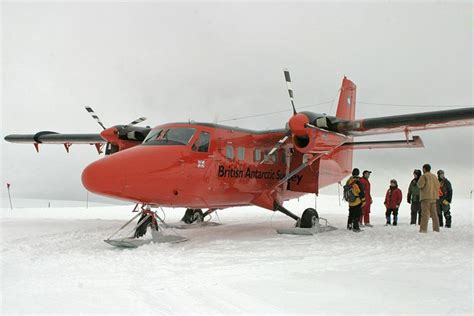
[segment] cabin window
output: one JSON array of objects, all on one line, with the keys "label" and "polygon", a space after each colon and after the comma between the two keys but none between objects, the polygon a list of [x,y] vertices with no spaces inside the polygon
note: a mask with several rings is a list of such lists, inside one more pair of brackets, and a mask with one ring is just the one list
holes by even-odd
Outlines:
[{"label": "cabin window", "polygon": [[286,153],[284,149],[281,153],[282,154],[281,157],[281,161],[283,165],[286,165]]},{"label": "cabin window", "polygon": [[267,154],[269,154],[269,150],[264,150],[263,153],[263,161],[266,163],[268,163],[270,159],[269,155]]},{"label": "cabin window", "polygon": [[261,160],[261,150],[259,149],[255,149],[254,154],[254,158],[255,162],[260,162]]},{"label": "cabin window", "polygon": [[241,147],[238,147],[238,160],[245,160],[245,148]]},{"label": "cabin window", "polygon": [[233,152],[233,146],[231,145],[227,145],[226,148],[226,158],[231,159],[235,158],[234,157]]},{"label": "cabin window", "polygon": [[193,136],[196,130],[195,128],[169,128],[167,129],[161,129],[155,130],[149,133],[147,137],[142,144],[146,145],[187,145]]},{"label": "cabin window", "polygon": [[208,152],[209,148],[210,138],[210,134],[207,132],[201,132],[197,141],[193,144],[192,149],[193,151],[200,152]]},{"label": "cabin window", "polygon": [[272,163],[277,163],[278,159],[278,153],[276,150],[270,157],[270,159],[274,162]]}]

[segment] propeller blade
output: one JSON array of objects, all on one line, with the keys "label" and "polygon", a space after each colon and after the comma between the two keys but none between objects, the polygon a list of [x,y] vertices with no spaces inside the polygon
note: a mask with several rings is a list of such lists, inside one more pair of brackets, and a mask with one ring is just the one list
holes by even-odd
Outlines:
[{"label": "propeller blade", "polygon": [[286,82],[289,95],[291,104],[293,109],[293,114],[297,114],[295,107],[293,94],[293,90],[291,86],[291,80],[289,71],[286,68],[284,71],[284,74]]},{"label": "propeller blade", "polygon": [[140,123],[146,120],[146,117],[141,117],[137,119],[128,124],[129,125],[135,125]]},{"label": "propeller blade", "polygon": [[99,118],[91,107],[86,106],[85,108],[89,113],[92,117],[93,118],[97,121],[100,126],[105,130],[106,128],[101,121],[100,118]]},{"label": "propeller blade", "polygon": [[317,154],[319,155],[314,155],[313,158],[312,158],[307,161],[303,163],[298,167],[291,172],[289,173],[276,184],[275,187],[277,187],[283,184],[293,177],[293,176],[297,174],[304,169],[312,164],[324,154]]},{"label": "propeller blade", "polygon": [[[269,157],[281,147],[288,139],[291,135],[291,130],[289,130],[282,139],[279,140],[273,147],[267,155],[267,157]],[[259,163],[261,164],[267,161],[266,158]]]}]

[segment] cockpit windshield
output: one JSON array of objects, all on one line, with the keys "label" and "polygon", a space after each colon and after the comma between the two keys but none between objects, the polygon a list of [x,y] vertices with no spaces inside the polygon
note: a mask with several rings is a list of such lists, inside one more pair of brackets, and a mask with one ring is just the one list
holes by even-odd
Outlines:
[{"label": "cockpit windshield", "polygon": [[166,128],[162,129],[155,129],[151,131],[143,142],[144,145],[186,145],[190,140],[193,136],[196,130],[195,128]]}]

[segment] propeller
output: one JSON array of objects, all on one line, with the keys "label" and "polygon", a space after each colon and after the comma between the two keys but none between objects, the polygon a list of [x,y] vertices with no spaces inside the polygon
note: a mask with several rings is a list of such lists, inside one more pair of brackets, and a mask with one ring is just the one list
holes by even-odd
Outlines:
[{"label": "propeller", "polygon": [[[297,150],[304,148],[311,142],[311,136],[308,130],[309,129],[321,131],[328,131],[335,133],[337,129],[336,125],[341,121],[336,117],[331,117],[324,114],[320,114],[309,112],[303,112],[297,113],[294,100],[294,93],[291,84],[291,78],[288,70],[284,68],[284,75],[293,112],[292,116],[289,120],[287,126],[287,131],[283,137],[276,143],[270,151],[267,156],[268,157],[275,153],[280,148],[291,138]],[[304,169],[322,156],[324,153],[322,152],[314,155],[291,172],[288,170],[284,178],[280,180],[276,186],[279,186],[287,182],[290,178]],[[263,163],[268,160],[267,158],[259,163]],[[345,135],[339,135],[344,139]]]},{"label": "propeller", "polygon": [[127,126],[134,125],[138,124],[146,120],[146,117],[141,117],[137,119],[128,124]]},{"label": "propeller", "polygon": [[[105,130],[106,128],[103,124],[98,116],[92,108],[88,106],[86,106],[85,109],[87,110],[94,120],[96,120],[101,127]],[[132,126],[140,123],[146,120],[146,117],[141,117],[133,121],[126,125],[124,126]]]},{"label": "propeller", "polygon": [[295,107],[294,101],[293,90],[291,86],[291,81],[290,74],[288,70],[289,69],[284,69],[284,75],[287,86],[288,91],[290,99],[291,104],[293,109],[293,114],[296,115],[297,113]]},{"label": "propeller", "polygon": [[[293,115],[296,116],[298,115],[295,107],[293,90],[291,86],[291,79],[290,74],[288,69],[284,69],[284,75],[287,86],[289,96],[293,111]],[[290,119],[289,129],[282,139],[280,139],[273,147],[269,152],[265,158],[269,157],[277,151],[291,136],[292,134],[291,121]],[[267,159],[263,159],[260,163],[261,164],[267,161]]]},{"label": "propeller", "polygon": [[101,127],[105,130],[106,128],[101,121],[100,118],[99,118],[91,107],[86,106],[85,109],[87,110],[94,120],[96,120]]},{"label": "propeller", "polygon": [[116,125],[110,128],[106,128],[98,116],[92,108],[88,106],[84,107],[92,117],[104,130],[101,134],[102,138],[107,139],[106,155],[115,153],[120,150],[121,144],[117,145],[116,140],[135,141],[143,141],[151,129],[148,127],[145,128],[141,127],[134,127],[135,125],[140,123],[146,120],[146,117],[141,117],[133,121],[126,125]]},{"label": "propeller", "polygon": [[[288,130],[285,134],[273,147],[267,155],[270,156],[283,146],[286,141],[293,136],[293,142],[300,147],[305,147],[308,143],[308,128],[316,130],[324,129],[334,131],[334,125],[338,123],[339,120],[335,117],[330,117],[325,114],[319,114],[308,112],[303,112],[297,113],[294,100],[294,92],[291,86],[291,77],[288,69],[284,69],[284,75],[293,112],[293,116],[288,120]],[[265,158],[261,163],[267,161]]]}]

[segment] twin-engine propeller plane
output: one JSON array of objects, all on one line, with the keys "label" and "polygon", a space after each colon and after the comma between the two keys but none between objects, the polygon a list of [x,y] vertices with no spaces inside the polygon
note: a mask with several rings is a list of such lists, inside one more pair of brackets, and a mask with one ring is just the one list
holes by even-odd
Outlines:
[{"label": "twin-engine propeller plane", "polygon": [[[284,70],[284,76],[287,84],[293,115],[284,129],[257,131],[209,123],[188,122],[159,125],[153,128],[135,126],[146,119],[141,118],[126,125],[118,125],[106,128],[90,107],[85,108],[104,130],[99,134],[62,134],[46,131],[31,135],[7,135],[4,140],[15,143],[33,143],[38,152],[41,144],[63,144],[68,152],[71,144],[88,144],[95,145],[100,154],[105,144],[105,156],[86,167],[82,174],[82,182],[87,190],[96,194],[142,204],[139,222],[135,227],[133,237],[126,240],[105,240],[114,245],[132,247],[138,245],[133,241],[145,234],[148,226],[152,226],[152,233],[157,231],[160,218],[149,208],[161,206],[187,208],[182,221],[188,224],[199,222],[216,210],[237,206],[254,205],[273,211],[279,211],[294,219],[298,228],[311,228],[317,224],[319,216],[315,209],[307,208],[300,217],[284,207],[282,202],[310,193],[317,194],[320,188],[339,182],[352,172],[353,151],[358,149],[424,147],[419,136],[408,137],[412,131],[474,125],[474,108],[467,108],[355,120],[356,94],[356,85],[344,76],[342,83],[336,115],[332,116],[310,112],[297,112],[294,102],[289,71]],[[354,141],[354,137],[401,132],[406,135],[403,140],[377,141]]]}]

